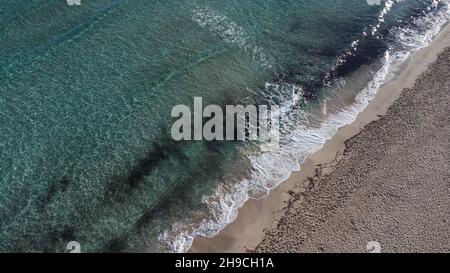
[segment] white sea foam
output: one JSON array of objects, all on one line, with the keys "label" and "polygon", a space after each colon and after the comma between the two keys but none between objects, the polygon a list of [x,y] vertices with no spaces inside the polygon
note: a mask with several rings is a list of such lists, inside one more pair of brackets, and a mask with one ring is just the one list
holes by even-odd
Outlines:
[{"label": "white sea foam", "polygon": [[[329,116],[318,127],[300,126],[294,130],[283,135],[283,139],[290,140],[281,144],[279,148],[260,154],[250,155],[249,159],[252,167],[251,178],[243,180],[235,184],[220,185],[213,196],[203,196],[203,203],[208,207],[210,216],[199,223],[194,224],[180,223],[174,224],[171,229],[167,230],[160,234],[159,242],[172,252],[186,252],[190,247],[195,237],[212,237],[236,218],[238,209],[250,198],[261,198],[267,195],[270,191],[288,178],[293,171],[299,170],[301,164],[312,154],[321,149],[327,140],[331,139],[338,129],[353,122],[358,114],[365,109],[368,104],[375,96],[381,85],[387,81],[393,72],[393,67],[405,61],[411,53],[427,46],[448,21],[450,17],[450,6],[449,1],[440,1],[447,4],[447,8],[431,16],[418,19],[415,23],[419,28],[395,28],[390,32],[398,40],[398,46],[386,51],[381,68],[374,75],[372,81],[356,95],[354,103]],[[284,100],[284,109],[288,110],[300,100],[301,88],[293,86],[268,84],[265,88],[272,88],[285,94],[289,94],[286,90],[292,89],[291,97]],[[240,34],[231,39],[231,42],[237,40]],[[439,1],[435,1],[437,6]]]}]

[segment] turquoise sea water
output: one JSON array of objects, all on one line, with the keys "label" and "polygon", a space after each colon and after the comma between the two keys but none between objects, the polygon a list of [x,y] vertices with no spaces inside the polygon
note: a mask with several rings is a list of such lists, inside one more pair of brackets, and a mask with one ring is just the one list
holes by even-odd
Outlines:
[{"label": "turquoise sea water", "polygon": [[[178,104],[192,105],[194,96],[202,96],[205,104],[268,103],[289,101],[293,90],[301,90],[299,99],[288,109],[292,114],[283,132],[286,136],[301,122],[298,118],[305,110],[311,116],[336,83],[364,67],[375,66],[379,68],[387,50],[409,51],[411,33],[425,33],[432,24],[420,24],[427,18],[434,18],[448,8],[448,2],[427,0],[381,1],[381,6],[369,6],[365,0],[255,0],[251,1],[193,0],[164,1],[152,0],[81,0],[81,6],[70,6],[63,0],[2,0],[0,7],[0,252],[64,252],[69,241],[77,240],[86,252],[154,251],[185,250],[193,235],[213,234],[223,223],[213,210],[218,209],[223,214],[230,205],[226,202],[207,199],[228,194],[244,178],[251,184],[255,169],[246,145],[236,142],[175,142],[170,138],[171,108]],[[330,99],[346,95],[335,90]],[[367,82],[374,75],[366,72]],[[287,146],[291,139],[287,137],[283,141]]]}]

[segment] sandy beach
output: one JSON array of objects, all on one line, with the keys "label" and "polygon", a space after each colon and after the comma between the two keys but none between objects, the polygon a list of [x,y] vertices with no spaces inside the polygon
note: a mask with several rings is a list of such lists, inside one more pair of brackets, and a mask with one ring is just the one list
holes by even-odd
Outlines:
[{"label": "sandy beach", "polygon": [[431,45],[414,53],[396,77],[380,89],[376,97],[352,124],[344,127],[316,153],[301,166],[301,171],[292,174],[290,178],[276,189],[265,199],[248,201],[239,211],[238,218],[213,238],[195,238],[190,252],[365,252],[369,241],[378,241],[382,252],[450,252],[450,141],[450,47],[450,31],[448,25],[434,40]]}]

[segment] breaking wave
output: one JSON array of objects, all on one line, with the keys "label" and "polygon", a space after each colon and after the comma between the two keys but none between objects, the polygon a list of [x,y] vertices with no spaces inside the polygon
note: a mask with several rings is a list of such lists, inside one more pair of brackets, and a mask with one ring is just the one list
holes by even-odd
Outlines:
[{"label": "breaking wave", "polygon": [[[341,107],[337,109],[331,100],[322,100],[320,106],[323,117],[319,124],[308,123],[310,113],[301,109],[297,109],[296,120],[292,120],[288,130],[281,131],[280,146],[267,152],[251,153],[246,155],[251,167],[251,175],[234,183],[221,183],[213,195],[203,197],[203,202],[208,209],[210,215],[199,223],[177,223],[159,235],[159,241],[163,248],[171,252],[184,252],[188,251],[195,237],[212,237],[236,218],[239,208],[250,198],[258,199],[267,196],[271,190],[287,179],[293,171],[300,171],[300,165],[314,153],[321,149],[327,140],[331,139],[338,129],[353,122],[359,113],[364,110],[369,103],[375,96],[381,86],[392,78],[395,72],[395,67],[405,62],[412,53],[429,45],[432,40],[447,23],[450,16],[450,5],[448,0],[443,1],[434,1],[433,8],[441,7],[426,16],[414,19],[407,27],[397,27],[390,30],[388,36],[389,42],[389,49],[384,53],[377,70],[373,74],[370,81],[355,95],[352,103]],[[265,61],[264,55],[258,47],[253,45],[243,29],[226,18],[208,9],[196,9],[192,18],[201,26],[217,33],[225,41],[248,50],[258,51],[259,57]],[[301,100],[302,88],[293,84],[279,83],[267,83],[265,88],[278,94],[282,98],[281,107],[282,111],[288,112]],[[387,12],[394,1],[387,1],[383,12]],[[377,25],[369,32],[363,35],[376,35]],[[356,47],[359,41],[355,40],[350,47]],[[381,24],[385,14],[381,13],[379,20]],[[345,88],[345,79],[340,79],[343,83]],[[326,109],[334,109],[334,112]]]}]

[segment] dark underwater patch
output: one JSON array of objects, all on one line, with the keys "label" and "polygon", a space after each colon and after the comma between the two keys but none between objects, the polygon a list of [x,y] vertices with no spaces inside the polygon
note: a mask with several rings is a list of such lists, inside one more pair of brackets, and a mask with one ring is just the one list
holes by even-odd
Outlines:
[{"label": "dark underwater patch", "polygon": [[176,142],[166,137],[164,140],[154,141],[151,148],[142,158],[138,159],[134,165],[125,177],[112,177],[110,181],[106,183],[104,194],[105,199],[112,203],[116,202],[121,203],[125,202],[127,198],[133,191],[138,189],[145,181],[145,177],[150,175],[153,169],[159,165],[162,161],[167,160],[172,157],[177,157],[178,160],[188,160],[183,154],[182,149],[180,146],[185,144],[180,142]]},{"label": "dark underwater patch", "polygon": [[[225,153],[226,149],[223,142],[212,141],[210,142],[204,142],[210,153],[206,154],[204,160],[202,160],[204,169],[201,171],[193,168],[189,168],[190,173],[187,178],[181,180],[174,184],[159,197],[157,202],[147,209],[137,220],[134,224],[132,229],[108,242],[102,246],[100,252],[109,252],[136,251],[142,247],[148,239],[148,230],[153,220],[167,213],[174,208],[174,199],[180,204],[190,204],[187,200],[194,187],[198,189],[199,183],[205,183],[209,180],[214,180],[224,174],[225,168],[221,166],[223,158],[220,157],[220,154]],[[177,209],[185,210],[187,207],[180,207]],[[188,160],[184,156],[182,160]]]},{"label": "dark underwater patch", "polygon": [[70,184],[70,181],[67,176],[64,176],[59,180],[51,183],[46,194],[43,196],[39,202],[39,208],[42,209],[46,207],[47,205],[51,203],[57,194],[61,194],[67,191],[68,188]]}]

